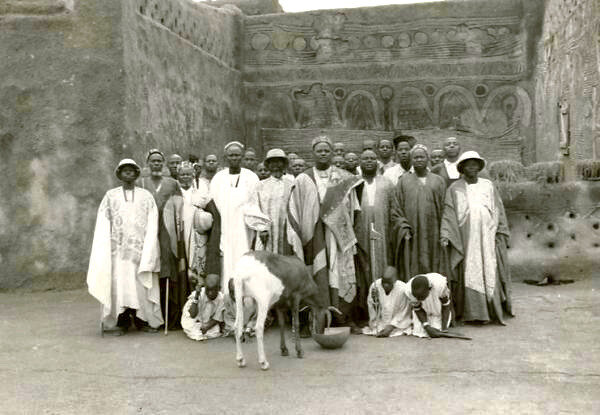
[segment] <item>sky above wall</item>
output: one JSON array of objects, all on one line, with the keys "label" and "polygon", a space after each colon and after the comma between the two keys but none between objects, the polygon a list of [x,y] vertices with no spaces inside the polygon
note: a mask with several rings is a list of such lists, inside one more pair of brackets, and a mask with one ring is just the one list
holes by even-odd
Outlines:
[{"label": "sky above wall", "polygon": [[[280,5],[282,6],[285,12],[297,12],[313,10],[326,9],[352,8],[359,7],[368,7],[384,5],[397,4],[423,3],[437,1],[446,1],[444,0],[279,0]],[[205,2],[210,3],[210,0],[193,0],[199,2]]]},{"label": "sky above wall", "polygon": [[359,7],[369,7],[382,5],[399,4],[419,3],[437,1],[445,1],[443,0],[426,0],[422,1],[414,0],[279,0],[280,5],[282,6],[285,12],[296,12],[312,10],[325,9],[350,8]]}]

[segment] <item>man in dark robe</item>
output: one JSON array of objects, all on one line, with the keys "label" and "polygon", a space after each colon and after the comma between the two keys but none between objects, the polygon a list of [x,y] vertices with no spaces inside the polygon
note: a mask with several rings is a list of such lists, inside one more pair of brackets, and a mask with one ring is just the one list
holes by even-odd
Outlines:
[{"label": "man in dark robe", "polygon": [[354,228],[357,239],[356,270],[360,311],[366,318],[368,310],[367,303],[368,290],[372,283],[382,277],[389,262],[389,231],[390,215],[394,193],[394,187],[388,179],[377,174],[378,166],[377,154],[371,150],[365,150],[361,155],[360,165],[364,182],[357,189],[357,195],[362,209],[356,214]]},{"label": "man in dark robe", "polygon": [[444,181],[441,177],[429,172],[427,167],[429,159],[427,148],[418,143],[411,151],[411,160],[414,172],[402,175],[397,185],[391,216],[394,238],[394,264],[397,268],[401,279],[406,282],[414,275],[441,271],[442,250],[439,241],[439,233],[443,210],[446,187]]},{"label": "man in dark robe", "polygon": [[[140,187],[146,189],[153,195],[158,209],[159,215],[158,234],[160,249],[160,293],[161,309],[165,318],[166,304],[166,280],[175,281],[178,277],[178,272],[179,265],[176,257],[172,255],[171,240],[164,219],[164,209],[167,202],[172,195],[182,195],[178,182],[172,178],[163,176],[162,172],[165,160],[163,153],[156,149],[149,151],[147,158],[147,163],[152,174],[148,177],[141,178]],[[170,289],[170,297],[173,298],[172,291],[175,286],[171,284]],[[169,318],[169,325],[178,323]],[[170,309],[174,306],[169,305]]]}]

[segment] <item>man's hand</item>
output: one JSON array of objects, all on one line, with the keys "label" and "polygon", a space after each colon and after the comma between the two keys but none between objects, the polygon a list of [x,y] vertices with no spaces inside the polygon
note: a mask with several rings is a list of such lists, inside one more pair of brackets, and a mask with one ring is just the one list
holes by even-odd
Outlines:
[{"label": "man's hand", "polygon": [[371,297],[374,304],[379,304],[379,295],[377,287],[374,284],[371,289]]},{"label": "man's hand", "polygon": [[443,247],[447,247],[449,244],[449,240],[447,238],[443,237],[440,240],[440,242]]},{"label": "man's hand", "polygon": [[269,232],[265,230],[266,231],[260,231],[259,236],[259,238],[264,248],[265,246],[266,248],[269,237]]},{"label": "man's hand", "polygon": [[393,330],[394,330],[394,326],[390,325],[387,325],[385,328],[378,332],[376,337],[389,337]]},{"label": "man's hand", "polygon": [[411,238],[411,234],[409,233],[407,233],[404,238],[406,240],[404,241],[409,241]]}]

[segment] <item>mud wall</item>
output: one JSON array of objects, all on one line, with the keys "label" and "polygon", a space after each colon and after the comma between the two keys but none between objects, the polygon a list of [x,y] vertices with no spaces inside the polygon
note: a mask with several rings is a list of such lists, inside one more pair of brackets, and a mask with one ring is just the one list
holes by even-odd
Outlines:
[{"label": "mud wall", "polygon": [[126,117],[128,140],[124,145],[138,160],[143,161],[146,150],[156,147],[167,153],[178,152],[185,157],[190,153],[201,155],[220,150],[226,140],[241,139],[243,134],[241,94],[241,67],[239,47],[242,34],[242,14],[237,8],[229,6],[215,8],[186,0],[133,0],[124,3],[124,64],[127,76],[126,95],[127,108]]},{"label": "mud wall", "polygon": [[436,3],[256,16],[248,16],[245,23],[244,56],[244,72],[247,136],[249,142],[264,150],[278,144],[289,150],[306,146],[311,129],[319,129],[334,135],[351,137],[356,148],[364,138],[397,130],[418,132],[424,142],[431,144],[446,136],[458,134],[475,143],[489,160],[508,158],[532,163],[535,153],[533,82],[535,56],[543,12],[543,1],[502,0],[493,2],[481,1]]},{"label": "mud wall", "polygon": [[125,85],[122,61],[121,2],[116,0],[91,0],[79,2],[57,0],[17,1],[3,1],[0,10],[0,164],[1,179],[0,187],[0,290],[19,288],[29,289],[66,288],[82,285],[82,276],[87,268],[90,236],[93,230],[97,206],[103,194],[113,183],[112,172],[121,151],[118,144],[124,131],[122,91]]},{"label": "mud wall", "polygon": [[[600,159],[600,4],[597,0],[548,0],[544,16],[543,33],[539,46],[540,50],[536,84],[537,118],[537,161],[562,160]],[[571,176],[574,169],[570,169]]]}]

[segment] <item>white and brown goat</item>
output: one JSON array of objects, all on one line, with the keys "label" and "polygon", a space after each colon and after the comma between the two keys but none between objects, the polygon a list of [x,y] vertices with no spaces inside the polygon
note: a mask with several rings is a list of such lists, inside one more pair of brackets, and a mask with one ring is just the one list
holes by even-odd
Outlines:
[{"label": "white and brown goat", "polygon": [[285,326],[284,311],[289,308],[292,312],[292,320],[297,358],[303,357],[299,333],[299,309],[301,301],[311,308],[316,322],[321,326],[326,318],[328,326],[331,320],[330,309],[341,314],[335,307],[327,306],[318,294],[318,289],[316,284],[313,280],[306,265],[299,258],[292,256],[285,256],[265,251],[252,251],[247,253],[238,261],[233,279],[235,292],[236,306],[235,336],[236,340],[236,359],[239,367],[245,367],[246,363],[242,349],[243,323],[243,304],[241,300],[245,296],[253,298],[256,302],[257,310],[256,334],[258,353],[258,359],[261,369],[266,370],[270,367],[265,355],[263,339],[265,320],[268,312],[272,307],[276,309],[281,338],[281,354],[286,357],[289,353],[285,341]]}]

